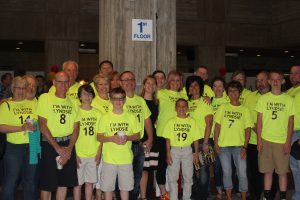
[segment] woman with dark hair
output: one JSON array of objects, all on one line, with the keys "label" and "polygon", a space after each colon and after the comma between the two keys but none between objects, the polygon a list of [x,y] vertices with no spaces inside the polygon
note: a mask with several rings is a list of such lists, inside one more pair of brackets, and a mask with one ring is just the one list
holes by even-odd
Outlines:
[{"label": "woman with dark hair", "polygon": [[[150,152],[145,152],[145,158],[142,178],[140,184],[140,199],[146,199],[146,192],[147,188],[148,176],[149,172],[154,172],[154,170],[157,170],[158,162],[159,151],[159,147],[164,147],[165,143],[165,141],[161,139],[162,138],[156,136],[155,126],[158,114],[158,105],[156,97],[157,86],[155,78],[153,76],[149,75],[144,79],[143,84],[143,89],[141,95],[145,100],[147,105],[149,108],[151,112],[151,116],[150,117],[152,122],[153,128],[153,144],[151,149]],[[147,139],[147,134],[144,134],[144,137],[142,138],[142,142],[145,142],[148,138]]]},{"label": "woman with dark hair", "polygon": [[216,112],[214,122],[215,120],[214,145],[215,150],[219,155],[223,172],[223,180],[224,188],[226,192],[227,199],[231,200],[232,188],[233,188],[232,179],[232,158],[237,170],[237,174],[239,182],[239,190],[242,196],[242,200],[246,200],[246,194],[248,190],[248,185],[246,167],[246,158],[247,146],[249,141],[251,128],[253,125],[250,115],[249,109],[245,106],[241,105],[239,98],[243,88],[239,81],[231,81],[226,87],[226,92],[231,102],[229,103],[222,104]]},{"label": "woman with dark hair", "polygon": [[[209,168],[209,164],[204,163],[200,163],[198,155],[202,155],[207,154],[209,150],[209,146],[211,146],[211,139],[209,139],[211,131],[211,127],[213,119],[213,111],[211,105],[207,104],[203,97],[204,85],[202,79],[198,76],[189,76],[186,81],[186,92],[188,96],[189,100],[189,110],[190,116],[195,119],[199,127],[198,134],[200,135],[199,144],[199,148],[194,150],[199,152],[199,154],[194,154],[194,175],[193,177],[194,181],[192,189],[192,198],[202,200],[206,200],[208,196],[208,187],[210,176]],[[197,168],[200,167],[200,169]]]}]

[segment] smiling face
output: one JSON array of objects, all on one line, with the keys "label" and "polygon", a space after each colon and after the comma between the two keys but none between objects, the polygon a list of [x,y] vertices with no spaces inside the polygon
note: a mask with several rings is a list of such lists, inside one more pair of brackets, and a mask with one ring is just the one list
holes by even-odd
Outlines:
[{"label": "smiling face", "polygon": [[81,93],[80,98],[79,98],[82,103],[82,104],[86,104],[90,105],[93,99],[93,94],[90,93],[84,90],[82,90]]},{"label": "smiling face", "polygon": [[122,88],[126,93],[129,92],[134,92],[136,84],[135,79],[135,78],[134,74],[130,72],[125,72],[127,73],[123,73],[120,78],[120,85]]},{"label": "smiling face", "polygon": [[191,83],[188,89],[190,96],[191,94],[193,98],[199,98],[200,96],[200,88],[199,84],[195,81]]},{"label": "smiling face", "polygon": [[208,78],[208,72],[206,68],[200,67],[195,71],[195,73],[194,74],[200,77],[201,77],[201,79],[205,82]]},{"label": "smiling face", "polygon": [[181,82],[181,77],[178,75],[172,74],[171,76],[170,74],[169,81],[169,89],[173,91],[179,91],[180,88],[182,83]]},{"label": "smiling face", "polygon": [[145,92],[145,93],[152,94],[155,92],[157,87],[156,82],[154,78],[147,78],[147,79],[144,84],[143,88]]},{"label": "smiling face", "polygon": [[185,118],[187,115],[188,108],[188,104],[186,100],[182,99],[178,99],[180,100],[177,100],[176,105],[176,109],[175,107],[177,114],[177,116],[181,118]]},{"label": "smiling face", "polygon": [[300,66],[293,66],[290,71],[290,80],[293,86],[296,86],[300,84]]},{"label": "smiling face", "polygon": [[105,75],[103,76],[108,76],[112,73],[113,69],[112,65],[109,63],[102,63],[99,70],[99,73]]},{"label": "smiling face", "polygon": [[26,79],[19,76],[18,76],[14,78],[12,82],[12,87],[11,85],[13,95],[13,99],[17,101],[24,100],[26,97],[26,89],[28,86]]},{"label": "smiling face", "polygon": [[156,73],[154,76],[155,80],[156,78],[157,86],[159,89],[164,87],[166,80],[166,78],[164,74],[162,73]]},{"label": "smiling face", "polygon": [[107,95],[109,91],[109,83],[107,79],[103,77],[104,78],[98,78],[98,79],[95,84],[96,89],[99,94],[103,94]]},{"label": "smiling face", "polygon": [[224,85],[222,81],[220,80],[216,80],[215,82],[214,80],[213,87],[214,88],[212,88],[215,95],[215,97],[219,98],[222,97],[224,90]]},{"label": "smiling face", "polygon": [[63,70],[69,77],[70,86],[72,86],[75,82],[78,75],[78,71],[77,66],[74,62],[68,62],[66,63],[65,63],[63,68],[64,68]]},{"label": "smiling face", "polygon": [[239,89],[234,87],[229,87],[228,90],[228,96],[230,100],[230,102],[237,102],[239,101],[240,93]]},{"label": "smiling face", "polygon": [[53,80],[53,84],[56,89],[56,91],[55,95],[59,97],[63,98],[65,97],[69,87],[69,79],[68,75],[64,72],[58,72],[55,76],[55,78]]}]

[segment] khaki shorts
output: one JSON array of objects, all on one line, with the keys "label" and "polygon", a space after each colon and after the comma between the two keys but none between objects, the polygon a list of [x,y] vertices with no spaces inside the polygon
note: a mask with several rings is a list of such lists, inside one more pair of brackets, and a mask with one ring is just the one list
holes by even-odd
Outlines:
[{"label": "khaki shorts", "polygon": [[98,166],[97,167],[97,183],[93,186],[97,189],[100,190],[101,186],[100,188],[100,180],[102,167],[103,163],[102,158]]},{"label": "khaki shorts", "polygon": [[114,164],[110,164],[103,162],[101,172],[100,187],[102,191],[106,192],[110,192],[115,190],[115,184],[117,176],[118,178],[118,183],[120,191],[129,191],[133,190],[134,184],[134,180],[132,164],[124,164],[120,165]]},{"label": "khaki shorts", "polygon": [[263,145],[263,150],[259,153],[258,157],[259,171],[262,173],[266,173],[270,172],[271,174],[275,168],[275,172],[279,175],[283,175],[289,172],[289,154],[284,154],[283,149],[283,144],[275,143],[264,140],[262,141]]},{"label": "khaki shorts", "polygon": [[79,185],[83,185],[85,183],[96,183],[97,181],[97,168],[95,160],[95,157],[89,158],[84,158],[80,157],[81,163],[78,169],[77,168],[78,182]]}]

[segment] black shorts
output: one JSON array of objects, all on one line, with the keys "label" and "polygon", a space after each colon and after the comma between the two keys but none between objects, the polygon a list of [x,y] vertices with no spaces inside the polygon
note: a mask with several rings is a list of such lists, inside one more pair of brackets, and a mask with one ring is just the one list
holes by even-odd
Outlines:
[{"label": "black shorts", "polygon": [[[57,187],[73,187],[78,185],[77,170],[75,147],[73,149],[71,155],[71,157],[65,165],[64,165],[62,170],[58,170],[57,167],[56,158],[58,155],[57,153],[51,145],[47,142],[43,141],[42,144],[42,150],[40,166],[40,189],[46,191],[52,192],[57,190]],[[69,142],[69,141],[70,140],[62,142],[58,142],[59,145],[64,146],[68,146]]]}]

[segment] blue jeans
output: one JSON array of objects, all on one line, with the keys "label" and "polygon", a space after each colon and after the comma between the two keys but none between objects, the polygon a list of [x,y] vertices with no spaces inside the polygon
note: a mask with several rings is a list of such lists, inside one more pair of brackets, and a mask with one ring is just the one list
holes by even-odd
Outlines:
[{"label": "blue jeans", "polygon": [[132,150],[134,158],[133,159],[133,163],[134,181],[134,188],[129,194],[129,199],[132,200],[137,200],[139,195],[139,188],[141,177],[142,179],[143,166],[145,158],[143,144],[142,142],[133,142],[132,145]]},{"label": "blue jeans", "polygon": [[3,161],[4,161],[4,173],[2,189],[1,198],[7,200],[12,200],[16,199],[15,197],[16,189],[18,185],[18,181],[20,177],[22,182],[23,190],[23,200],[34,200],[38,199],[37,192],[37,179],[36,175],[37,169],[37,165],[29,165],[29,144],[12,144],[7,142],[6,150]]},{"label": "blue jeans", "polygon": [[[200,168],[200,175],[197,177],[195,173],[195,168],[194,170],[193,179],[192,194],[192,198],[195,199],[202,200],[206,200],[208,196],[209,185],[210,175],[210,169],[209,171],[210,166],[209,165],[205,165]],[[199,142],[199,147],[198,152],[202,151],[203,145],[203,141]]]},{"label": "blue jeans", "polygon": [[[294,180],[295,193],[293,194],[292,199],[293,200],[299,200],[300,198],[300,160],[297,160],[291,156],[290,157],[290,165]],[[299,139],[300,139],[300,130],[296,130],[298,131],[294,131],[292,139],[292,144]]]},{"label": "blue jeans", "polygon": [[227,189],[231,189],[233,188],[232,179],[232,171],[231,158],[233,158],[234,164],[236,166],[237,174],[239,181],[239,191],[242,192],[247,192],[248,190],[247,172],[246,159],[241,160],[243,159],[240,158],[240,154],[242,147],[240,146],[232,146],[228,147],[221,147],[220,149],[220,153],[219,155],[223,171],[223,180],[224,188]]}]

